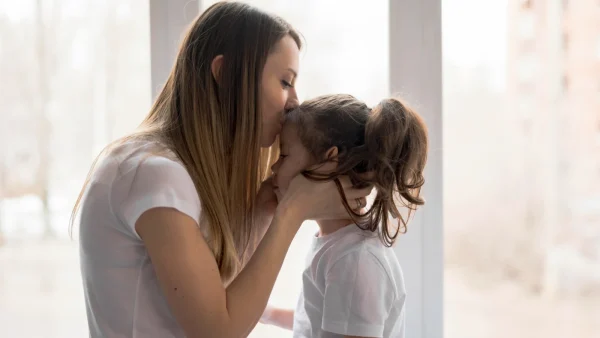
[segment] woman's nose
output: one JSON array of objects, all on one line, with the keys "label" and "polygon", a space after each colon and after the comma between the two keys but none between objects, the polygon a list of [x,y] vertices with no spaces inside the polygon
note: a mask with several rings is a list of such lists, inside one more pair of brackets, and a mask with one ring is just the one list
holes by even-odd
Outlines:
[{"label": "woman's nose", "polygon": [[296,96],[294,94],[294,97],[290,97],[287,102],[285,108],[286,111],[292,110],[298,107],[299,106],[299,102]]}]

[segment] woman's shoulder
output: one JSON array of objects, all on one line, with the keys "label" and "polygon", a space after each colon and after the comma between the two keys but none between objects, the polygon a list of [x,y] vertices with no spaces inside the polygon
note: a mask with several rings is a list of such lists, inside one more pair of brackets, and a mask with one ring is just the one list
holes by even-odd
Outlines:
[{"label": "woman's shoulder", "polygon": [[117,180],[124,176],[134,174],[141,168],[148,168],[157,170],[167,173],[171,171],[181,174],[189,176],[184,166],[178,159],[176,155],[167,147],[158,142],[143,140],[125,140],[121,141],[117,141],[105,148],[98,157],[93,167],[92,179],[98,181],[108,181]]},{"label": "woman's shoulder", "polygon": [[119,191],[126,190],[124,186],[129,187],[139,186],[148,188],[153,187],[159,188],[169,186],[177,190],[182,190],[189,197],[196,194],[193,181],[186,168],[170,149],[158,142],[148,141],[128,140],[113,144],[106,148],[98,158],[93,168],[90,178],[92,182],[113,186],[120,186]]},{"label": "woman's shoulder", "polygon": [[168,147],[157,141],[145,140],[125,140],[112,145],[105,150],[103,156],[105,160],[111,162],[118,164],[123,169],[134,169],[142,165],[152,165],[161,164],[181,167],[183,166],[176,156]]},{"label": "woman's shoulder", "polygon": [[106,157],[103,162],[110,163],[117,168],[111,184],[111,202],[116,210],[121,210],[120,214],[130,226],[134,227],[136,221],[143,212],[156,207],[166,207],[176,209],[188,215],[198,222],[201,209],[200,199],[192,179],[184,165],[178,160],[172,151],[158,143],[143,141],[128,141],[115,146],[106,152]]},{"label": "woman's shoulder", "polygon": [[178,182],[186,186],[193,185],[192,179],[184,165],[170,149],[159,142],[143,140],[144,141],[130,140],[116,145],[107,151],[105,161],[115,164],[118,168],[117,179],[126,176],[134,176],[137,181],[141,181],[141,184],[157,184],[168,183],[176,186]]}]

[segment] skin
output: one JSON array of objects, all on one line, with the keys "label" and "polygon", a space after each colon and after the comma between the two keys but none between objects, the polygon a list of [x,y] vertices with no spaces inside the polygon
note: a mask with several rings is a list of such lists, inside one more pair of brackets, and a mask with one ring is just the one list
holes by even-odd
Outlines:
[{"label": "skin", "polygon": [[[266,219],[271,219],[263,238],[245,267],[227,287],[221,281],[217,264],[196,222],[185,214],[171,208],[154,208],[147,211],[136,222],[135,229],[143,241],[170,309],[187,337],[246,337],[257,323],[265,307],[289,246],[301,223],[307,219],[337,219],[346,213],[338,198],[339,194],[333,183],[313,183],[298,175],[291,180],[285,193],[278,203],[269,182],[264,183],[257,197],[259,213]],[[293,84],[284,85],[282,81],[295,81],[290,69],[297,74],[299,54],[297,47],[288,43],[286,38],[280,41],[274,52],[270,55],[264,68],[260,101],[264,123],[261,138],[263,145],[271,145],[281,128],[281,118],[285,110],[298,103]],[[349,179],[342,179],[342,185],[350,198],[363,198],[371,192],[371,188],[361,190],[353,189]],[[221,56],[212,61],[213,75],[218,75],[219,64],[226,62]]]},{"label": "skin", "polygon": [[[280,156],[277,162],[272,166],[273,176],[273,183],[275,187],[275,193],[280,200],[285,194],[291,181],[303,171],[309,169],[319,173],[325,173],[332,172],[336,167],[335,161],[326,161],[334,158],[338,155],[338,151],[337,147],[332,147],[326,152],[321,160],[317,161],[303,145],[298,135],[297,126],[287,122],[282,129],[280,137],[281,141],[281,147]],[[319,235],[323,236],[334,232],[354,222],[348,217],[344,217],[339,219],[325,220],[321,220],[317,222],[319,226]]]},{"label": "skin", "polygon": [[[295,87],[299,66],[299,49],[294,39],[289,36],[285,36],[274,48],[274,50],[267,59],[262,73],[261,84],[261,93],[259,105],[262,118],[262,130],[260,138],[261,146],[265,148],[269,147],[274,143],[276,136],[280,134],[283,124],[284,113],[298,106],[298,99]],[[224,61],[224,57],[220,54],[212,61],[211,68],[214,76],[218,80],[220,69]]]},{"label": "skin", "polygon": [[299,50],[294,40],[291,37],[287,36],[280,41],[271,57],[267,59],[262,76],[260,105],[262,117],[262,124],[261,147],[269,147],[274,143],[276,136],[280,134],[283,123],[284,112],[298,106],[298,100],[295,87],[299,66]]}]

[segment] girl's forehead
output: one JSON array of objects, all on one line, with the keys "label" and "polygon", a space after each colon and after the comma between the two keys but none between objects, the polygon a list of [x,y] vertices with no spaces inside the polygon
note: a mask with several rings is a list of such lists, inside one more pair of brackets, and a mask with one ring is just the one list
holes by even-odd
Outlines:
[{"label": "girl's forehead", "polygon": [[295,126],[291,123],[287,122],[285,122],[282,128],[281,134],[281,138],[282,144],[287,143],[289,143],[297,138],[296,130]]},{"label": "girl's forehead", "polygon": [[283,127],[280,136],[281,148],[287,151],[301,147],[303,148],[302,143],[298,134],[297,127],[292,123],[286,122]]}]

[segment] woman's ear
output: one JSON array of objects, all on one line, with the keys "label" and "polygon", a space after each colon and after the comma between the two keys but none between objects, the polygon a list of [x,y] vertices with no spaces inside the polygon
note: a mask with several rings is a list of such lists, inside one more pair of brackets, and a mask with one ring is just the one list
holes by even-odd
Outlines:
[{"label": "woman's ear", "polygon": [[213,60],[211,64],[211,69],[213,77],[217,83],[220,83],[220,79],[221,69],[223,62],[224,58],[222,54],[216,56]]}]

